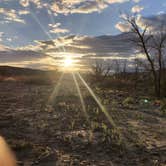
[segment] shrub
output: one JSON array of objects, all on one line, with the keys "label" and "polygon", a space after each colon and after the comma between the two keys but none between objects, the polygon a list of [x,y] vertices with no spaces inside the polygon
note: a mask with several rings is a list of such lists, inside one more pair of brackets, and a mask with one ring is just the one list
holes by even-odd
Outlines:
[{"label": "shrub", "polygon": [[128,106],[134,104],[135,102],[134,103],[134,98],[130,97],[128,97],[125,99],[124,100],[122,104],[125,106]]}]

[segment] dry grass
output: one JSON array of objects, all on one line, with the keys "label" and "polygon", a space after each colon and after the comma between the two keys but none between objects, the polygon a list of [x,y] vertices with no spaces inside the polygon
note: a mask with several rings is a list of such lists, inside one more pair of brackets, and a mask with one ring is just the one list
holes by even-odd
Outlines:
[{"label": "dry grass", "polygon": [[63,165],[112,165],[126,166],[135,165],[165,165],[165,148],[166,144],[165,139],[166,134],[165,125],[165,119],[159,106],[155,104],[154,98],[148,98],[148,103],[143,102],[148,96],[133,96],[125,91],[121,91],[113,89],[109,89],[104,90],[100,88],[94,88],[97,95],[105,106],[115,122],[118,130],[113,130],[106,117],[101,111],[87,91],[80,82],[80,87],[83,94],[87,112],[91,122],[87,121],[82,109],[78,94],[71,77],[67,74],[61,84],[58,95],[54,100],[54,104],[50,105],[48,100],[55,87],[53,84],[29,84],[22,82],[14,82],[6,81],[0,83],[0,122],[1,132],[9,141],[15,151],[19,161],[24,164],[29,163],[29,165],[47,165],[51,166],[56,164]]}]

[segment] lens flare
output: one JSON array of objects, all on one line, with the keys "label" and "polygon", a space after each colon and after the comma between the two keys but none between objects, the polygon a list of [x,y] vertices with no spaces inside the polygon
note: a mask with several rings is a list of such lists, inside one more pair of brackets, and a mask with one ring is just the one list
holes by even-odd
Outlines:
[{"label": "lens flare", "polygon": [[53,104],[55,101],[58,94],[60,88],[61,82],[64,76],[64,74],[63,72],[59,79],[50,97],[49,98],[48,102],[49,104]]},{"label": "lens flare", "polygon": [[100,108],[101,110],[105,115],[112,126],[112,127],[116,128],[116,126],[112,118],[104,106],[102,105],[100,99],[99,101],[99,97],[98,99],[97,97],[93,91],[88,85],[79,73],[77,73],[78,76],[83,83],[86,88],[87,88],[89,92],[92,96]]},{"label": "lens flare", "polygon": [[65,67],[69,67],[73,65],[73,61],[72,58],[68,57],[64,59],[64,65]]},{"label": "lens flare", "polygon": [[73,79],[76,86],[77,91],[81,102],[82,108],[83,111],[85,115],[88,122],[89,122],[89,117],[87,113],[85,105],[81,91],[79,86],[78,82],[74,73],[72,73]]}]

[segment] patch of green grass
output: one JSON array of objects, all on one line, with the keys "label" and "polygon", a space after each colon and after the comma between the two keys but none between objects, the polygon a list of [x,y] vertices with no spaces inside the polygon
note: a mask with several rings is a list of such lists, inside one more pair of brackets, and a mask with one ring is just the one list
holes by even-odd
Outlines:
[{"label": "patch of green grass", "polygon": [[102,122],[92,121],[91,123],[92,131],[95,132],[99,132],[101,135],[101,139],[102,143],[109,145],[111,144],[115,144],[120,145],[122,142],[120,134],[118,130],[119,129],[113,128],[112,128],[109,126],[104,122]]},{"label": "patch of green grass", "polygon": [[129,97],[125,98],[125,100],[123,102],[124,105],[133,104],[134,104],[134,98],[132,97]]}]

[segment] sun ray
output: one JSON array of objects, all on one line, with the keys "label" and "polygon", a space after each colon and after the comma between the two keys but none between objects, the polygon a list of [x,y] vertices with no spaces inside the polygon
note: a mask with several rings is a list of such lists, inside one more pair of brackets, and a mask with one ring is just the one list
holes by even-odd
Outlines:
[{"label": "sun ray", "polygon": [[76,86],[77,92],[78,92],[82,107],[82,111],[84,112],[86,119],[90,127],[91,128],[87,131],[89,135],[89,140],[91,140],[93,136],[92,128],[92,124],[91,124],[89,116],[86,110],[85,103],[81,92],[80,87],[76,78],[75,74],[72,72],[73,78],[74,81]]},{"label": "sun ray", "polygon": [[92,96],[100,108],[101,110],[105,115],[112,126],[112,127],[116,128],[116,126],[112,118],[106,109],[101,103],[99,99],[98,97],[97,99],[97,97],[93,91],[85,81],[79,73],[77,73],[78,76],[88,90],[89,92]]},{"label": "sun ray", "polygon": [[53,104],[54,103],[59,91],[60,87],[64,74],[65,73],[62,73],[53,91],[50,97],[49,96],[48,102],[49,104]]},{"label": "sun ray", "polygon": [[80,101],[81,101],[82,109],[85,115],[88,122],[89,122],[89,117],[87,113],[85,105],[81,91],[77,80],[75,74],[72,72],[73,79],[76,86],[77,91],[79,95]]},{"label": "sun ray", "polygon": [[[32,10],[30,10],[30,8],[29,8],[32,17],[33,17],[34,20],[36,21],[45,34],[46,34],[46,36],[48,36],[50,40],[54,40],[53,37],[50,35],[50,33],[44,28],[44,26],[41,24],[40,20],[37,18],[37,16],[34,14]],[[51,55],[49,55],[50,58],[53,58],[55,60],[55,57],[52,56]],[[63,45],[63,51],[65,52],[65,49]],[[53,18],[51,19],[52,20]],[[49,16],[51,16],[49,15]],[[55,21],[54,21],[55,22]],[[59,48],[58,48],[59,49]],[[60,50],[59,50],[60,51]]]},{"label": "sun ray", "polygon": [[[54,18],[53,19],[53,14],[51,10],[49,10],[48,14],[50,17],[52,24],[56,24]],[[59,33],[56,33],[58,38],[60,38],[61,37]],[[65,52],[66,51],[64,46],[62,46],[62,50]]]},{"label": "sun ray", "polygon": [[[30,11],[31,15],[38,24],[43,31],[46,35],[47,36],[48,36],[50,40],[54,40],[52,36],[50,34],[44,27],[41,23],[40,21],[34,13],[30,8],[31,7],[28,7],[29,11]],[[55,20],[54,20],[52,11],[49,11],[48,14],[50,17],[52,23],[55,24]],[[63,52],[66,52],[65,47],[63,46],[61,47]],[[54,57],[50,55],[48,56],[52,58],[55,60],[55,57]],[[60,35],[61,34],[57,33],[57,36],[60,37]]]},{"label": "sun ray", "polygon": [[43,31],[49,38],[51,40],[53,40],[52,36],[48,33],[39,20],[36,16],[31,10],[30,12],[31,14],[34,19],[39,25],[40,27]]}]

